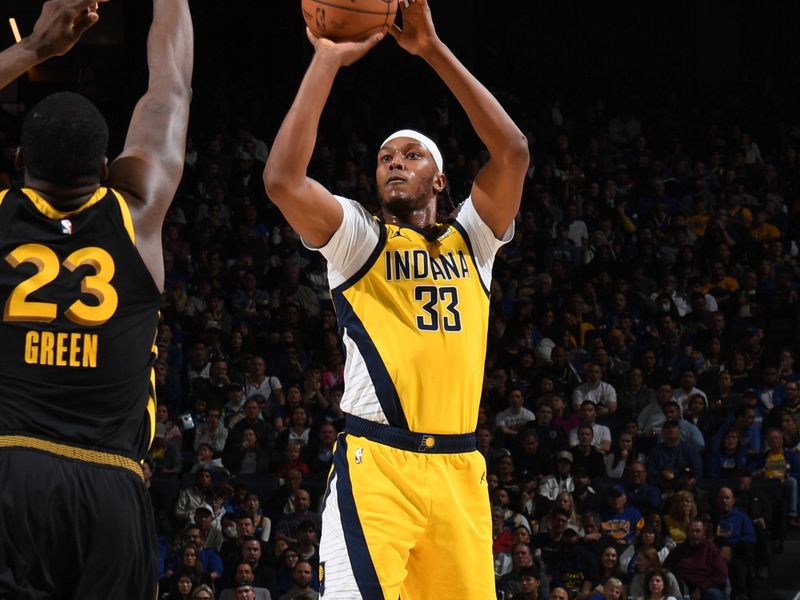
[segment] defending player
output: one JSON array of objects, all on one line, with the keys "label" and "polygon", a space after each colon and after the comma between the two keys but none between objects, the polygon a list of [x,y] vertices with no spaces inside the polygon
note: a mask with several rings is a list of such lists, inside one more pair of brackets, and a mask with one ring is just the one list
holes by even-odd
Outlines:
[{"label": "defending player", "polygon": [[[24,171],[25,188],[0,191],[0,295],[5,303],[0,332],[0,589],[1,598],[152,599],[156,596],[156,545],[154,523],[140,463],[152,440],[155,416],[151,370],[163,275],[161,225],[182,173],[191,89],[193,34],[187,0],[153,0],[154,14],[148,41],[149,88],[135,108],[122,154],[109,166],[105,157],[109,131],[102,116],[88,99],[73,93],[52,94],[30,110],[23,124],[17,162]],[[30,37],[0,54],[0,85],[4,85],[47,58],[65,53],[99,17],[97,4],[84,0],[52,0],[46,3]]]},{"label": "defending player", "polygon": [[356,202],[333,195],[306,174],[315,143],[320,116],[339,68],[354,63],[379,41],[380,35],[360,43],[335,43],[309,35],[316,51],[294,102],[276,138],[264,175],[268,194],[308,246],[319,249],[328,261],[332,293],[347,348],[346,389],[341,405],[346,414],[346,432],[338,441],[324,509],[320,555],[322,596],[327,599],[410,599],[457,598],[485,600],[494,596],[490,518],[483,459],[475,450],[474,430],[477,419],[487,335],[491,270],[496,250],[511,238],[529,157],[525,138],[490,93],[475,79],[436,36],[427,1],[417,0],[402,8],[403,29],[391,32],[402,48],[425,59],[459,100],[490,155],[451,224],[435,224],[437,195],[446,184],[441,154],[432,140],[415,131],[403,130],[389,136],[379,149],[376,175],[383,220],[374,219]]}]

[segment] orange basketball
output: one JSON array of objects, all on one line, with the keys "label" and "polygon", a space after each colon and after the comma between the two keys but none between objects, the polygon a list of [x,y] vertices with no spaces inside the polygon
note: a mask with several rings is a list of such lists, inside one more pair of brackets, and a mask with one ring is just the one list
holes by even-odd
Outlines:
[{"label": "orange basketball", "polygon": [[376,33],[385,32],[393,25],[398,7],[398,0],[302,0],[302,13],[307,26],[318,36],[338,41],[343,40],[359,40],[364,39]]}]

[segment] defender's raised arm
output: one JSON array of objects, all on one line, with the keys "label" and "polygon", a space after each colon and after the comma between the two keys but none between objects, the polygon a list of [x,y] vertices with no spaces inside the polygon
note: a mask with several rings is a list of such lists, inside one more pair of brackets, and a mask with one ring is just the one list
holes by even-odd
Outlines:
[{"label": "defender's raised arm", "polygon": [[177,189],[183,171],[190,102],[193,59],[193,28],[187,0],[153,0],[154,16],[147,43],[149,78],[148,90],[134,108],[123,152],[110,166],[109,185],[128,194],[137,233],[137,245],[155,280],[160,283],[163,277],[160,237],[164,217]]}]

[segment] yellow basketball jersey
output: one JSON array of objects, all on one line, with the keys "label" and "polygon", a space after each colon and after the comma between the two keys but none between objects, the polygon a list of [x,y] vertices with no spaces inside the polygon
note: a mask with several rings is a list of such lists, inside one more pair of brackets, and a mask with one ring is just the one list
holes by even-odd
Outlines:
[{"label": "yellow basketball jersey", "polygon": [[489,295],[480,276],[468,236],[460,224],[455,222],[434,237],[415,227],[381,224],[380,237],[375,250],[360,271],[332,292],[338,318],[348,343],[355,346],[389,424],[413,431],[448,434],[469,433],[475,429],[482,385],[488,323]]}]

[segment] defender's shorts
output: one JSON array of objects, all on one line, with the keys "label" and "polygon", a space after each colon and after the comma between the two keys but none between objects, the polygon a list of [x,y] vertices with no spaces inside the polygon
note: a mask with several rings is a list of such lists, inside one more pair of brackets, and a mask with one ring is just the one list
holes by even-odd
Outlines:
[{"label": "defender's shorts", "polygon": [[74,449],[90,461],[112,456],[117,466],[63,457],[46,449],[71,452],[67,446],[43,441],[44,450],[15,447],[1,442],[16,438],[0,435],[0,584],[0,598],[14,600],[154,600],[157,594],[156,577],[157,544],[151,504],[137,464],[133,460],[104,453]]},{"label": "defender's shorts", "polygon": [[327,600],[397,600],[431,600],[445,598],[465,600],[485,600],[495,597],[490,509],[485,473],[485,460],[475,449],[475,436],[432,435],[418,434],[348,416],[345,433],[341,434],[336,447],[324,505],[320,553],[321,597]]}]

